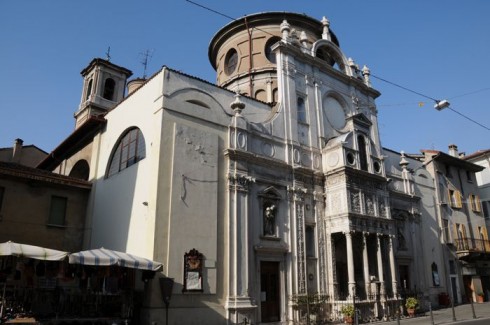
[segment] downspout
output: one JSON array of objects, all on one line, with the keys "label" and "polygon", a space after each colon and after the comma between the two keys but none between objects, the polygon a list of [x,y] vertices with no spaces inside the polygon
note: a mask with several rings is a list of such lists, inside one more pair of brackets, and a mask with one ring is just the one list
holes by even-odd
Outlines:
[{"label": "downspout", "polygon": [[249,80],[249,93],[250,97],[254,98],[253,90],[252,77],[253,58],[252,57],[252,33],[248,26],[247,17],[244,18],[245,22],[245,25],[247,30],[249,47],[249,68],[248,72]]}]

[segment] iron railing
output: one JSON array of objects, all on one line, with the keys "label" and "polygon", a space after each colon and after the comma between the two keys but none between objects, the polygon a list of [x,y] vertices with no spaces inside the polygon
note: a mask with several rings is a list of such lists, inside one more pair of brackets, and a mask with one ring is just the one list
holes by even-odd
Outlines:
[{"label": "iron railing", "polygon": [[481,253],[490,253],[490,241],[488,240],[469,238],[459,238],[454,240],[454,244],[457,252],[462,251],[474,252]]}]

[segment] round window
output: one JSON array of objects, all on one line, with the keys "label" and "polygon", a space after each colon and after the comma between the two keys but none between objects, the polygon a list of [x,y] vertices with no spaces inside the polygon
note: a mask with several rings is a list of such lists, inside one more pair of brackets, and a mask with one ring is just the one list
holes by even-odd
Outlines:
[{"label": "round window", "polygon": [[353,153],[349,152],[348,154],[347,152],[347,162],[351,165],[353,165],[355,162],[355,158]]},{"label": "round window", "polygon": [[[342,105],[335,98],[328,96],[323,101],[323,107],[324,127],[328,127],[330,124],[334,129],[339,130],[343,129],[346,123],[346,115]],[[327,134],[328,130],[325,130]]]},{"label": "round window", "polygon": [[265,49],[265,55],[266,57],[270,62],[275,64],[276,62],[276,57],[274,53],[272,51],[271,47],[282,39],[274,35],[274,37],[272,37],[266,42]]},{"label": "round window", "polygon": [[231,49],[230,49],[226,55],[225,60],[225,73],[228,75],[232,74],[236,69],[238,62],[238,55],[237,51],[233,48]]}]

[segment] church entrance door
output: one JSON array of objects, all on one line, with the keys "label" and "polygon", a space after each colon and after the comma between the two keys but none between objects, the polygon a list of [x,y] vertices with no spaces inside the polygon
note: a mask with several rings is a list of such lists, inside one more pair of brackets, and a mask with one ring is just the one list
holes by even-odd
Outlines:
[{"label": "church entrance door", "polygon": [[261,280],[261,322],[275,322],[280,321],[280,283],[279,262],[262,261],[260,264]]}]

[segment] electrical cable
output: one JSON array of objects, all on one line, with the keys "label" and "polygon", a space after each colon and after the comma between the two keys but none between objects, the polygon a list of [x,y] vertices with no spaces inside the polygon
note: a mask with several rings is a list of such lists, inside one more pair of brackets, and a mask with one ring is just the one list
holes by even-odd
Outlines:
[{"label": "electrical cable", "polygon": [[[404,90],[434,101],[437,104],[441,102],[441,100],[436,99],[432,97],[421,93],[398,84],[372,74],[369,75],[374,78]],[[225,14],[198,3],[191,0],[185,0],[185,1],[226,18],[235,21],[240,20]],[[490,128],[480,123],[461,113],[450,107],[448,107],[449,109],[468,120],[490,131]],[[452,97],[453,98],[461,97],[476,93],[483,91],[490,90],[490,86],[489,88],[483,88],[479,90],[472,92]],[[265,33],[272,36],[277,36],[267,31],[260,29],[256,27],[251,28]],[[311,49],[305,47],[299,44],[297,45],[301,48],[310,51]],[[246,20],[244,23],[246,24]]]},{"label": "electrical cable", "polygon": [[461,113],[450,107],[447,108],[449,109],[457,114],[474,123],[490,131],[490,128],[476,121]]}]

